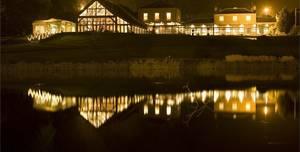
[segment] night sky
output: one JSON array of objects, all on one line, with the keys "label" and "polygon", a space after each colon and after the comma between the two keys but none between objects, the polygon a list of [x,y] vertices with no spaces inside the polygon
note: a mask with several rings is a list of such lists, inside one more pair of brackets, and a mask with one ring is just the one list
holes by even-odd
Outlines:
[{"label": "night sky", "polygon": [[[244,7],[251,6],[252,3],[256,4],[257,8],[257,13],[259,14],[262,12],[263,8],[267,6],[272,8],[273,12],[274,13],[279,11],[282,7],[286,7],[290,9],[292,9],[296,7],[300,8],[299,0],[165,0],[167,1],[174,4],[179,7],[182,11],[184,16],[201,17],[205,17],[212,14],[214,9],[215,4],[220,5],[220,7],[233,7],[237,5],[240,7]],[[149,4],[158,0],[113,0],[126,5],[132,9],[135,9],[141,6]]]}]

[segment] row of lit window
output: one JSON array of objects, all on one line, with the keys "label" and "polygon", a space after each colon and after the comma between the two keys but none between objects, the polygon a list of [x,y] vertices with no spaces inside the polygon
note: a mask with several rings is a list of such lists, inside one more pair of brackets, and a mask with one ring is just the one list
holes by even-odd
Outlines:
[{"label": "row of lit window", "polygon": [[[160,13],[156,12],[155,14],[154,12],[154,17],[155,21],[161,20],[160,19]],[[169,22],[170,21],[172,17],[172,13],[171,12],[167,12],[166,14],[166,18]],[[144,13],[143,16],[144,21],[148,21],[149,17],[149,14],[148,13]]]},{"label": "row of lit window", "polygon": [[[232,21],[237,21],[238,20],[238,16],[232,16]],[[251,21],[251,16],[249,15],[246,16],[246,21]],[[224,16],[219,16],[219,21],[222,22],[224,21]]]}]

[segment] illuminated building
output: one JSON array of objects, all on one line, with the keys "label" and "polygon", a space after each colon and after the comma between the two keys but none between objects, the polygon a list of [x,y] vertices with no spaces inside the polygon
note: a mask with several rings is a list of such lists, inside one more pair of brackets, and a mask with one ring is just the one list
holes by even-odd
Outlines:
[{"label": "illuminated building", "polygon": [[52,19],[44,20],[37,20],[32,23],[33,28],[33,32],[31,36],[27,38],[30,40],[38,40],[46,38],[50,36],[58,33],[69,32],[75,32],[75,27],[76,27],[75,23],[68,21],[59,19],[51,18]]},{"label": "illuminated building", "polygon": [[[209,110],[214,112],[215,119],[238,119],[249,118],[255,120],[264,120],[272,118],[276,114],[281,111],[278,103],[279,97],[285,92],[277,90],[272,90],[261,93],[254,87],[252,88],[237,90],[205,90],[193,92],[188,92],[172,94],[159,94],[153,95],[147,94],[143,95],[121,96],[104,96],[92,97],[70,96],[65,96],[57,94],[52,94],[45,91],[30,89],[28,91],[28,95],[33,98],[33,107],[38,110],[53,112],[61,111],[74,107],[78,108],[78,113],[92,125],[97,128],[115,116],[126,111],[131,106],[135,106],[140,107],[139,112],[144,118],[167,119],[178,118],[185,114],[189,115],[195,111],[192,110]],[[186,111],[186,108],[182,108],[183,104],[194,105],[199,105],[200,109],[193,108]],[[142,103],[142,105],[137,105],[138,103]]]},{"label": "illuminated building", "polygon": [[80,32],[85,32],[90,31],[101,32],[108,31],[118,33],[146,33],[146,25],[142,22],[139,21],[131,11],[123,6],[120,5],[107,0],[93,0],[89,3],[80,11],[77,22],[77,31]]},{"label": "illuminated building", "polygon": [[181,13],[180,9],[168,3],[162,2],[163,1],[159,1],[149,5],[139,8],[138,13],[139,19],[148,25],[148,29],[153,32],[157,34],[176,34],[180,32]]}]

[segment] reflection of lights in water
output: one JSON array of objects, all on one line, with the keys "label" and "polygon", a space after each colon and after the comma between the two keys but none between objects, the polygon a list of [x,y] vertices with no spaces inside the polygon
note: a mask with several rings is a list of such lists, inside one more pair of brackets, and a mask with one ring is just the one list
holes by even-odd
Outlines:
[{"label": "reflection of lights in water", "polygon": [[247,103],[246,106],[246,111],[250,111],[251,110],[251,106],[250,103]]},{"label": "reflection of lights in water", "polygon": [[218,100],[219,96],[219,91],[214,91],[214,102],[216,102]]},{"label": "reflection of lights in water", "polygon": [[157,106],[155,106],[155,115],[159,115],[160,111],[159,107],[160,108],[157,104]]},{"label": "reflection of lights in water", "polygon": [[264,110],[264,114],[267,115],[268,113],[268,109],[265,105]]},{"label": "reflection of lights in water", "polygon": [[253,102],[256,102],[256,93],[255,92],[251,92],[251,95]]},{"label": "reflection of lights in water", "polygon": [[229,91],[225,91],[225,95],[226,101],[229,101],[231,97],[231,92]]},{"label": "reflection of lights in water", "polygon": [[239,101],[242,102],[243,102],[244,98],[244,91],[239,91],[238,93]]},{"label": "reflection of lights in water", "polygon": [[167,102],[169,103],[167,104],[173,106],[174,104],[174,100],[170,99],[169,98]]},{"label": "reflection of lights in water", "polygon": [[233,116],[233,119],[236,119],[237,117],[237,115],[235,113]]},{"label": "reflection of lights in water", "polygon": [[224,103],[219,103],[219,108],[220,110],[224,110]]},{"label": "reflection of lights in water", "polygon": [[146,105],[144,105],[144,113],[145,115],[148,114],[148,106]]},{"label": "reflection of lights in water", "polygon": [[268,95],[267,91],[264,95],[266,105],[268,102]]},{"label": "reflection of lights in water", "polygon": [[232,106],[232,110],[235,111],[237,110],[237,103],[233,103]]},{"label": "reflection of lights in water", "polygon": [[168,116],[171,115],[171,106],[168,105],[166,111]]},{"label": "reflection of lights in water", "polygon": [[202,91],[201,96],[202,94],[202,102],[204,102],[205,101],[207,96],[207,92],[206,91]]}]

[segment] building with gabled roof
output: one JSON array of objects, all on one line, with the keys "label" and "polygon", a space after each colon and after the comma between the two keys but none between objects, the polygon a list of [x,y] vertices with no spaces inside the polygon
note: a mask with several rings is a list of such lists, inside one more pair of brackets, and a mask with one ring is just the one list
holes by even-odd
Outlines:
[{"label": "building with gabled roof", "polygon": [[77,23],[77,31],[80,32],[85,32],[89,31],[102,32],[107,31],[119,33],[146,33],[147,26],[142,22],[138,20],[132,12],[124,6],[122,6],[113,2],[106,0],[93,0],[84,7],[82,11],[79,12]]}]

